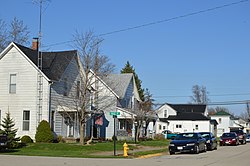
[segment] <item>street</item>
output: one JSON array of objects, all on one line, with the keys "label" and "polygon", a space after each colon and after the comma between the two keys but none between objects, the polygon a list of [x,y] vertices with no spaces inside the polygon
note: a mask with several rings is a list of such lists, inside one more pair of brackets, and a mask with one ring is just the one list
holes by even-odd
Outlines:
[{"label": "street", "polygon": [[188,166],[236,166],[234,165],[241,166],[245,166],[249,165],[250,161],[250,143],[245,145],[233,146],[228,146],[218,147],[218,150],[213,151],[209,151],[205,153],[195,154],[187,154],[165,155],[151,158],[143,159],[93,159],[71,158],[45,157],[16,156],[6,155],[0,155],[1,166],[12,166],[16,165],[21,166],[110,166],[114,165],[121,166],[133,165],[140,166],[164,166],[168,165],[177,166],[183,165]]}]

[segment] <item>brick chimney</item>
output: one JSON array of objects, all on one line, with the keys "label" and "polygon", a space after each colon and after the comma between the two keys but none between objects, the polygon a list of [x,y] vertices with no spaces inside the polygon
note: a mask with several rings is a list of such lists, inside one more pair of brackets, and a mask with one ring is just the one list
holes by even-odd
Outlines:
[{"label": "brick chimney", "polygon": [[32,50],[36,50],[37,51],[39,46],[38,39],[39,38],[33,38],[32,43]]}]

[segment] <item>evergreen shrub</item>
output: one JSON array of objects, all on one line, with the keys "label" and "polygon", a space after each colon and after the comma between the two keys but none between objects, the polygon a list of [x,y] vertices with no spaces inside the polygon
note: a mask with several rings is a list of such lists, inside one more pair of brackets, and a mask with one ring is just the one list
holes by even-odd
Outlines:
[{"label": "evergreen shrub", "polygon": [[36,135],[35,133],[35,138],[36,142],[45,143],[52,143],[54,138],[53,133],[51,130],[49,123],[45,120],[42,120],[39,124],[37,128]]},{"label": "evergreen shrub", "polygon": [[29,143],[33,143],[33,140],[29,137],[31,136],[26,135],[21,138],[21,143],[28,144]]}]

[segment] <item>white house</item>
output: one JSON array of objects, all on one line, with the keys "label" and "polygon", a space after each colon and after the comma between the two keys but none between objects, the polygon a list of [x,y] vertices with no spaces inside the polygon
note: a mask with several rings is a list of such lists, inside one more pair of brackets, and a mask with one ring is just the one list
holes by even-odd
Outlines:
[{"label": "white house", "polygon": [[[49,122],[55,134],[67,137],[79,138],[79,122],[77,108],[78,110],[77,102],[80,102],[79,98],[81,82],[80,74],[83,69],[76,50],[56,52],[37,52],[37,47],[36,39],[33,43],[34,48],[28,48],[12,42],[0,55],[0,121],[5,117],[5,113],[9,112],[15,123],[15,128],[18,128],[17,136],[29,135],[34,140],[37,126],[41,120],[45,120]],[[94,112],[88,121],[86,133],[87,136],[94,136],[104,138],[112,138],[114,131],[114,120],[116,120],[117,135],[132,137],[135,114],[132,110],[136,110],[139,105],[140,99],[133,74],[124,74],[110,75],[100,78],[92,72],[89,77],[92,77],[93,83],[89,89],[90,104],[89,111],[90,113]],[[118,118],[114,119],[110,114],[114,112],[119,112]],[[39,57],[42,53],[41,63],[39,67]]]},{"label": "white house", "polygon": [[237,118],[236,118],[229,113],[224,111],[219,111],[212,115],[210,115],[211,119],[213,119],[217,121],[218,122],[217,131],[217,136],[221,136],[224,132],[230,132],[230,129],[238,128],[239,129],[243,129],[245,133],[246,132],[249,132],[248,122],[244,121],[243,119]]},{"label": "white house", "polygon": [[155,127],[156,133],[160,133],[164,130],[169,130],[176,133],[187,132],[211,132],[215,133],[216,129],[216,124],[213,120],[212,122],[208,116],[207,118],[207,109],[206,105],[188,104],[165,104],[160,107],[160,108],[156,110],[158,117]]},{"label": "white house", "polygon": [[[76,119],[77,117],[72,104],[73,100],[70,96],[71,93],[77,94],[77,88],[73,88],[79,83],[79,61],[77,57],[77,51],[73,50],[72,51],[52,52],[38,52],[43,55],[41,60],[42,64],[40,71],[38,61],[38,54],[37,47],[28,48],[12,42],[0,55],[0,119],[4,118],[6,112],[9,112],[15,123],[15,128],[18,128],[17,136],[29,135],[33,140],[35,135],[37,126],[41,120],[45,120],[49,122],[54,132],[65,137],[72,135],[77,137],[79,132],[79,128],[76,120],[70,124],[68,119]],[[37,41],[33,41],[33,46],[37,46]],[[68,108],[67,112],[61,108]]]}]

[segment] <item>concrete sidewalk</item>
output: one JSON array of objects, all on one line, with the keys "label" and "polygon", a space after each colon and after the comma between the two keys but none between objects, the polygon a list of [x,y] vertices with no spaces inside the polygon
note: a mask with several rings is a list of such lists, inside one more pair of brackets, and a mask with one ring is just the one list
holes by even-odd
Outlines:
[{"label": "concrete sidewalk", "polygon": [[[157,150],[166,149],[166,147],[159,147],[145,146],[130,144],[128,144],[130,148],[128,152],[128,154],[131,158],[132,155],[133,157],[136,152],[143,152]],[[93,153],[94,156],[114,156],[114,151],[103,151],[105,152],[101,152]],[[140,158],[146,158],[156,156],[162,155],[166,155],[168,154],[167,151],[163,153],[157,153],[143,156],[137,157]],[[116,151],[116,155],[119,156],[123,156],[123,151],[119,150],[120,151]],[[135,148],[132,147],[134,146]]]}]

